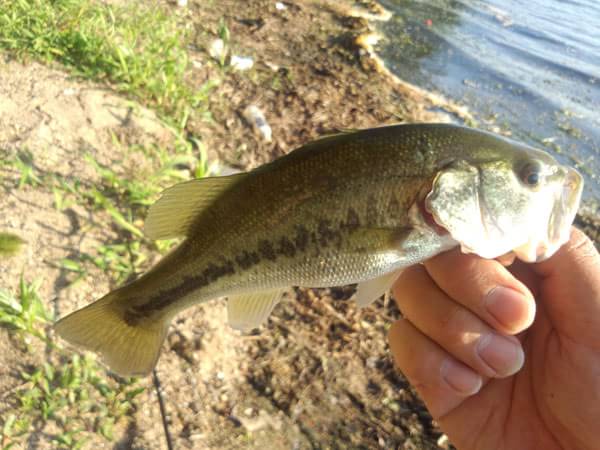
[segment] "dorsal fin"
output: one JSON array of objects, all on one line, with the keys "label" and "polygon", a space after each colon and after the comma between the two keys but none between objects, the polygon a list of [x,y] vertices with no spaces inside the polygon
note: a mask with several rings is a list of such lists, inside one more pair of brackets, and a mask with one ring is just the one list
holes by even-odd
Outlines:
[{"label": "dorsal fin", "polygon": [[150,207],[145,223],[145,233],[151,240],[158,240],[186,236],[191,225],[200,212],[211,205],[214,201],[234,184],[247,175],[245,172],[228,176],[214,177],[192,180],[175,185],[165,190],[159,200]]}]

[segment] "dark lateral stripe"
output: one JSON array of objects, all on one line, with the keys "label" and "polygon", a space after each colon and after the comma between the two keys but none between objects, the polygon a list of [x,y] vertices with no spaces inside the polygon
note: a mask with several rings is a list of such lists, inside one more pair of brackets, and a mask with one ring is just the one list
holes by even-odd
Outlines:
[{"label": "dark lateral stripe", "polygon": [[295,225],[293,237],[284,236],[270,240],[264,239],[259,241],[257,247],[252,251],[243,250],[231,260],[228,259],[220,263],[211,263],[197,275],[183,277],[182,282],[175,288],[159,291],[151,297],[143,305],[135,306],[125,312],[125,319],[129,325],[133,325],[141,319],[166,308],[192,292],[199,290],[225,276],[233,275],[237,270],[246,271],[264,260],[275,261],[281,256],[291,258],[306,251],[311,243],[317,249],[331,245],[339,249],[343,242],[344,234],[359,227],[361,222],[359,216],[355,210],[350,208],[347,213],[347,219],[336,225],[328,219],[323,219],[318,222],[316,230],[312,232],[304,225]]},{"label": "dark lateral stripe", "polygon": [[190,293],[205,287],[222,277],[227,275],[231,275],[235,273],[234,263],[228,260],[221,264],[210,263],[200,274],[193,276],[186,276],[179,285],[174,288],[164,291],[160,291],[154,296],[150,297],[148,301],[142,305],[132,307],[128,312],[133,316],[146,317],[155,312],[166,308],[173,303]]}]

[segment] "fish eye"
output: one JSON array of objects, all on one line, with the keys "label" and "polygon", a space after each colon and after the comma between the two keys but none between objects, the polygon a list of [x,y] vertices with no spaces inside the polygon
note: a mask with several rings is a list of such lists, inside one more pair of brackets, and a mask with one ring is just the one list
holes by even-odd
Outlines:
[{"label": "fish eye", "polygon": [[519,173],[519,177],[522,183],[530,187],[537,187],[542,179],[542,169],[540,164],[536,162],[529,162],[522,167]]}]

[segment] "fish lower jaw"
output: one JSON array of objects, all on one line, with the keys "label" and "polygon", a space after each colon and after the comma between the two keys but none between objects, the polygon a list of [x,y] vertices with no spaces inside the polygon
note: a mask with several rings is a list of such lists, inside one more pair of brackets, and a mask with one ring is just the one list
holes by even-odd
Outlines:
[{"label": "fish lower jaw", "polygon": [[515,249],[514,251],[518,258],[523,261],[529,263],[538,263],[548,259],[568,240],[568,235],[567,238],[556,241],[556,242],[540,240],[532,240],[525,244]]}]

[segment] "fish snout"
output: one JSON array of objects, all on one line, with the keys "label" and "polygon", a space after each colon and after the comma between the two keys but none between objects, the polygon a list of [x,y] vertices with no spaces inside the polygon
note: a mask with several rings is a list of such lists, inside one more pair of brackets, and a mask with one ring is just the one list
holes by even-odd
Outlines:
[{"label": "fish snout", "polygon": [[548,244],[538,252],[538,262],[548,258],[562,245],[569,240],[570,232],[570,228],[578,209],[584,184],[583,178],[579,172],[572,168],[564,166],[560,168],[564,175],[562,186],[560,186],[554,206],[549,218],[548,229]]},{"label": "fish snout", "polygon": [[575,168],[566,167],[566,172],[565,180],[563,186],[563,202],[567,205],[578,205],[583,187],[584,181],[582,176]]}]

